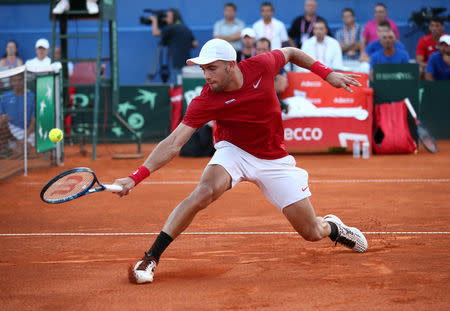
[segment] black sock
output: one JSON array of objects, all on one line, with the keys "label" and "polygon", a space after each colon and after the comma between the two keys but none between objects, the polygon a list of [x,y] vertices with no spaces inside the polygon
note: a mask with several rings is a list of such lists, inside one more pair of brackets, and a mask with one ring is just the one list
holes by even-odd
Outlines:
[{"label": "black sock", "polygon": [[335,223],[328,221],[328,224],[329,222],[331,228],[331,232],[329,236],[330,238],[333,242],[336,241],[336,240],[338,236],[338,229]]},{"label": "black sock", "polygon": [[160,233],[153,244],[148,252],[146,252],[146,257],[148,258],[153,257],[156,261],[158,264],[161,255],[170,244],[173,240],[169,235],[162,231]]}]

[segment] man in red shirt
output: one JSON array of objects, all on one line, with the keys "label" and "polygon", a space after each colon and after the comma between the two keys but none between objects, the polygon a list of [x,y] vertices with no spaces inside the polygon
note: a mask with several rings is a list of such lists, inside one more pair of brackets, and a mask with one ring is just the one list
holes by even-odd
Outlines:
[{"label": "man in red shirt", "polygon": [[317,218],[309,199],[308,173],[304,170],[296,167],[295,159],[286,152],[283,141],[283,130],[280,106],[274,88],[274,78],[288,61],[317,74],[334,86],[351,92],[350,85],[361,86],[354,78],[358,75],[337,73],[315,60],[299,49],[290,47],[258,55],[236,64],[236,52],[228,42],[220,39],[212,39],[203,46],[198,57],[187,60],[188,65],[199,64],[203,71],[206,83],[200,95],[192,100],[180,125],[165,139],[159,143],[141,167],[127,177],[115,180],[115,184],[121,185],[123,189],[119,196],[127,195],[130,190],[146,177],[169,162],[194,132],[210,120],[216,120],[217,127],[215,153],[205,169],[196,189],[173,210],[159,235],[148,252],[129,271],[130,282],[139,283],[152,282],[155,268],[162,253],[176,237],[187,228],[197,213],[241,181],[245,180],[255,183],[270,201],[274,205],[281,211],[300,235],[308,241],[317,241],[329,236],[331,240],[341,244],[358,252],[364,252],[367,248],[367,241],[359,229],[345,226],[339,218],[333,215]]},{"label": "man in red shirt", "polygon": [[420,38],[417,45],[416,56],[416,61],[420,67],[420,72],[421,76],[422,76],[427,65],[428,60],[430,55],[438,50],[439,46],[439,40],[442,34],[446,34],[443,32],[445,27],[444,23],[442,19],[438,17],[433,17],[430,21],[429,27],[430,33]]}]

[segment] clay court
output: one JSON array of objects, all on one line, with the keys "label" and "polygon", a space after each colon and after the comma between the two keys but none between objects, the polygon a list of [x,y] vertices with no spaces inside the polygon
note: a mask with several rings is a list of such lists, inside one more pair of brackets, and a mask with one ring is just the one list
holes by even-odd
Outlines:
[{"label": "clay court", "polygon": [[[336,214],[348,225],[359,227],[366,235],[369,245],[368,253],[358,254],[341,246],[334,247],[329,238],[316,243],[303,241],[292,229],[285,218],[263,196],[254,184],[242,183],[198,215],[187,231],[169,247],[156,271],[154,284],[136,285],[128,283],[127,270],[148,249],[172,208],[194,189],[208,158],[197,159],[177,158],[139,185],[130,196],[120,199],[110,193],[99,193],[82,197],[66,204],[51,205],[41,202],[39,195],[41,188],[50,178],[64,170],[79,166],[91,167],[103,183],[110,183],[116,178],[126,176],[144,160],[111,160],[112,151],[128,152],[136,146],[109,145],[100,147],[97,161],[81,156],[77,147],[66,148],[65,167],[29,171],[29,177],[17,176],[1,183],[0,273],[2,280],[0,287],[1,310],[419,310],[449,310],[450,284],[450,233],[448,221],[450,217],[450,141],[440,141],[438,154],[430,154],[423,149],[416,155],[396,155],[374,156],[367,160],[352,158],[351,154],[296,154],[297,165],[309,171],[312,202],[318,215]],[[155,145],[144,145],[144,153],[148,153]]]}]

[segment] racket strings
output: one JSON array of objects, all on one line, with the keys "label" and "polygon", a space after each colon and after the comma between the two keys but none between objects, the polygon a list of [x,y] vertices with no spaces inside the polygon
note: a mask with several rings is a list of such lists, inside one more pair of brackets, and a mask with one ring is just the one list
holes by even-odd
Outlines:
[{"label": "racket strings", "polygon": [[83,192],[87,188],[94,182],[94,176],[91,172],[85,171],[80,171],[69,174],[57,180],[52,184],[48,188],[44,193],[43,198],[48,201],[55,201],[68,198],[78,194],[78,193]]},{"label": "racket strings", "polygon": [[433,153],[437,151],[437,145],[435,140],[432,136],[428,131],[427,129],[426,129],[422,126],[418,126],[417,130],[418,134],[419,137],[422,143],[428,151],[433,152]]}]

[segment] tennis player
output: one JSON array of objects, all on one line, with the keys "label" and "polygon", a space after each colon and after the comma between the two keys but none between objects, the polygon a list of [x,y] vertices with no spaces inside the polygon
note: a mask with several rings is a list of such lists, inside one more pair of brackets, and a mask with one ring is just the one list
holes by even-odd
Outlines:
[{"label": "tennis player", "polygon": [[159,143],[140,167],[128,177],[118,179],[114,182],[124,188],[119,196],[127,195],[129,191],[145,178],[166,164],[177,155],[180,149],[195,131],[211,120],[217,120],[216,152],[206,167],[195,190],[172,211],[160,233],[149,250],[129,271],[130,281],[136,283],[152,282],[155,270],[161,255],[171,242],[185,230],[198,212],[220,197],[225,192],[243,180],[255,183],[273,205],[281,211],[299,234],[308,241],[318,241],[326,237],[357,252],[364,252],[367,248],[367,242],[363,234],[358,229],[344,225],[338,217],[331,215],[317,218],[309,199],[308,172],[297,167],[294,158],[286,152],[283,141],[283,130],[280,106],[274,88],[274,78],[288,61],[302,67],[311,70],[336,88],[343,88],[352,93],[350,86],[360,86],[354,75],[337,73],[312,58],[297,48],[289,47],[262,54],[245,60],[237,64],[235,51],[229,43],[220,39],[212,39],[203,46],[198,57],[187,60],[188,65],[201,65],[206,82],[200,95],[192,100],[181,123],[173,133]]}]

